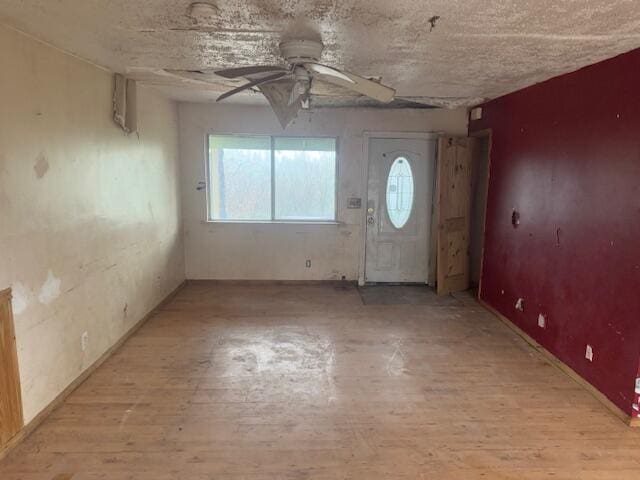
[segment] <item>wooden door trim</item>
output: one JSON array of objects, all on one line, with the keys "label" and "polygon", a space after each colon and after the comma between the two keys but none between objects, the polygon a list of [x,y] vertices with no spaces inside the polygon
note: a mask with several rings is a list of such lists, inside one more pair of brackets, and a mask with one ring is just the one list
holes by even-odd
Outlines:
[{"label": "wooden door trim", "polygon": [[131,337],[148,320],[156,314],[168,303],[172,300],[187,283],[184,279],[180,284],[165,297],[135,324],[119,339],[100,356],[97,360],[83,371],[60,393],[42,410],[20,430],[20,432],[12,438],[8,444],[4,446],[0,446],[0,461],[8,455],[12,450],[29,436],[32,432],[36,430],[53,411],[62,404],[69,395],[75,390],[101,365]]},{"label": "wooden door trim", "polygon": [[[6,387],[3,398],[7,401],[5,413],[8,416],[1,418],[5,421],[0,422],[0,429],[7,429],[0,432],[0,450],[9,443],[22,429],[24,425],[23,408],[19,369],[15,335],[15,329],[11,301],[12,297],[11,288],[0,291],[0,327],[6,334],[4,345],[0,345],[0,353],[5,348],[0,368],[0,380],[6,380],[6,384],[0,387]],[[0,403],[0,416],[2,413],[2,407]],[[3,318],[4,312],[6,312],[6,318]]]},{"label": "wooden door trim", "polygon": [[493,136],[493,130],[490,128],[471,132],[469,133],[469,137],[477,138],[488,141],[487,162],[487,174],[485,182],[485,188],[486,196],[485,194],[484,216],[482,223],[482,246],[480,268],[480,275],[478,283],[477,299],[481,298],[483,274],[485,249],[487,211],[488,203],[488,197],[491,173],[491,165],[493,142],[492,140]]},{"label": "wooden door trim", "polygon": [[0,301],[11,300],[12,297],[11,288],[6,288],[8,289],[0,290]]}]

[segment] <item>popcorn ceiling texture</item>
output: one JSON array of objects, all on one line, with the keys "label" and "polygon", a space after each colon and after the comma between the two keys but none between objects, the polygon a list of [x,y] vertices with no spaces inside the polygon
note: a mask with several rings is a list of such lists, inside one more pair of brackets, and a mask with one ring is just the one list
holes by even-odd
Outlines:
[{"label": "popcorn ceiling texture", "polygon": [[[384,82],[396,88],[399,96],[420,97],[437,105],[453,106],[478,103],[482,99],[493,98],[552,77],[640,47],[640,9],[636,0],[432,0],[346,0],[342,1],[294,0],[218,0],[219,16],[197,25],[188,15],[190,0],[57,0],[3,0],[0,6],[0,20],[36,37],[100,65],[156,84],[173,98],[180,100],[211,100],[233,83],[226,81],[203,90],[153,72],[162,69],[192,69],[280,62],[278,43],[285,37],[321,37],[326,46],[322,61],[363,75],[382,76]],[[248,94],[234,101],[250,103],[255,95]],[[436,15],[440,17],[432,30],[428,19]]]}]

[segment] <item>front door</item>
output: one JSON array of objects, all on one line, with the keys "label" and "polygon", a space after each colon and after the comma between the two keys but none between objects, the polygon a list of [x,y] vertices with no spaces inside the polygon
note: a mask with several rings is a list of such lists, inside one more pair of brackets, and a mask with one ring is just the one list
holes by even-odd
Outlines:
[{"label": "front door", "polygon": [[365,282],[427,283],[429,260],[429,250],[436,142],[428,139],[393,139],[371,138],[369,146],[369,165],[366,222]]}]

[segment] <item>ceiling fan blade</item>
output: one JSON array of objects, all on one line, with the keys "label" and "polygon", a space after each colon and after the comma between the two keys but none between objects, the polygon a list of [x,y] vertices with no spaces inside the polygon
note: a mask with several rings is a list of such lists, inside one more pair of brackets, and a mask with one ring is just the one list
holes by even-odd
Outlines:
[{"label": "ceiling fan blade", "polygon": [[256,79],[241,86],[233,89],[224,93],[217,98],[216,101],[217,102],[243,91],[251,88],[257,86],[279,79],[287,75],[289,72],[281,72],[261,78]]},{"label": "ceiling fan blade", "polygon": [[321,80],[356,92],[387,104],[393,100],[395,93],[394,89],[373,81],[357,75],[346,72],[343,72],[328,66],[315,63],[305,63],[304,66],[317,78]]},{"label": "ceiling fan blade", "polygon": [[200,82],[207,83],[220,83],[220,80],[213,77],[211,71],[211,74],[203,71],[176,70],[166,69],[163,71],[169,74],[180,77],[184,79]]},{"label": "ceiling fan blade", "polygon": [[200,73],[214,73],[225,78],[233,78],[244,77],[255,74],[278,72],[290,72],[288,68],[280,66],[252,66],[248,67],[242,67],[218,70],[201,70]]},{"label": "ceiling fan blade", "polygon": [[285,129],[297,116],[303,104],[303,99],[299,96],[291,105],[289,101],[292,91],[295,87],[295,79],[285,78],[260,85],[259,88],[269,102],[283,129]]}]

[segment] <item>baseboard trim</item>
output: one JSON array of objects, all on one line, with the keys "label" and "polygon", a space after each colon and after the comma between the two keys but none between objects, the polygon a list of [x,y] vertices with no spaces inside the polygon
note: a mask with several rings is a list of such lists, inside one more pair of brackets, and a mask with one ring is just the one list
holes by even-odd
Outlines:
[{"label": "baseboard trim", "polygon": [[253,285],[257,286],[264,285],[352,285],[357,286],[357,280],[276,280],[224,279],[189,279],[185,281],[190,285],[213,285],[217,284],[224,285]]},{"label": "baseboard trim", "polygon": [[542,358],[565,374],[582,387],[602,404],[613,414],[627,425],[631,427],[640,427],[640,418],[634,418],[627,414],[611,401],[603,394],[571,368],[535,340],[494,308],[481,299],[478,299],[479,303],[487,310],[496,316],[502,322],[513,331],[539,353]]},{"label": "baseboard trim", "polygon": [[117,341],[108,349],[92,364],[88,367],[27,424],[0,450],[0,461],[5,458],[8,454],[42,424],[45,419],[58,407],[62,404],[67,397],[75,390],[98,368],[136,332],[142,325],[173,299],[176,295],[187,284],[186,280],[180,284],[134,325]]}]

